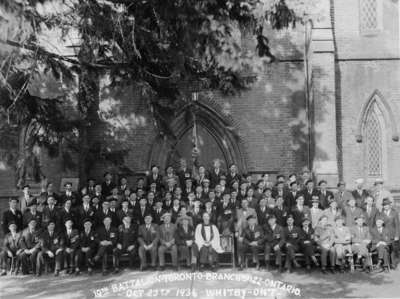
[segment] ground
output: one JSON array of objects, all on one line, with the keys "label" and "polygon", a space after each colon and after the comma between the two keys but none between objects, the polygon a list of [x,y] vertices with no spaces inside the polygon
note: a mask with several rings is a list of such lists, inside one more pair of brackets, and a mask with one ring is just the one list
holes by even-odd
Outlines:
[{"label": "ground", "polygon": [[125,270],[116,275],[103,276],[99,273],[89,276],[83,273],[79,277],[63,275],[57,278],[52,275],[43,276],[39,278],[32,276],[8,276],[0,278],[0,299],[37,298],[43,299],[92,298],[147,298],[151,297],[174,298],[293,298],[400,298],[400,270],[395,270],[388,273],[376,273],[368,274],[359,272],[340,274],[328,274],[324,275],[317,271],[309,274],[299,270],[293,273],[283,273],[260,271],[253,269],[240,272],[229,269],[220,269],[216,274],[211,272],[200,272],[190,277],[190,272],[182,270],[178,272],[167,271],[141,272],[129,270]]}]

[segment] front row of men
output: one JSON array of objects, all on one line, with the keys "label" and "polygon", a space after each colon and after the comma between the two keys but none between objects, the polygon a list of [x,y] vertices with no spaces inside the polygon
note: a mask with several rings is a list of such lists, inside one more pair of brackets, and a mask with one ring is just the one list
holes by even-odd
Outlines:
[{"label": "front row of men", "polygon": [[[203,213],[203,222],[192,228],[190,216],[182,216],[176,224],[171,222],[171,213],[168,212],[162,215],[163,225],[153,224],[153,216],[147,213],[144,218],[145,223],[138,228],[129,215],[125,216],[121,225],[117,228],[111,226],[111,218],[107,215],[103,221],[103,225],[96,230],[92,229],[92,219],[84,219],[84,229],[80,232],[73,228],[73,220],[65,219],[65,230],[61,233],[55,231],[55,221],[49,221],[43,233],[36,226],[36,219],[30,219],[27,229],[17,233],[17,226],[15,222],[9,222],[9,231],[4,240],[4,247],[0,254],[1,275],[5,275],[9,259],[17,273],[21,265],[23,274],[27,274],[30,270],[37,275],[41,275],[43,268],[47,274],[49,268],[54,268],[54,272],[57,276],[62,268],[69,274],[79,274],[82,264],[86,267],[90,275],[96,263],[102,263],[103,274],[107,273],[108,257],[112,257],[114,272],[119,272],[121,255],[128,255],[130,268],[132,267],[136,256],[140,257],[140,270],[148,268],[148,255],[150,255],[151,268],[155,268],[158,259],[160,271],[165,268],[165,253],[169,253],[174,268],[178,269],[179,257],[185,260],[186,266],[191,267],[192,271],[196,270],[199,261],[201,269],[208,265],[215,271],[219,254],[223,252],[220,243],[220,235],[216,226],[210,223],[210,214]],[[281,272],[285,269],[292,270],[292,266],[299,267],[295,253],[303,253],[307,270],[311,269],[311,265],[320,266],[315,253],[320,253],[323,274],[329,269],[334,272],[337,265],[343,272],[347,254],[355,255],[366,271],[370,271],[372,264],[370,252],[377,252],[378,268],[388,271],[390,262],[391,244],[390,232],[383,225],[384,221],[381,217],[376,219],[376,226],[370,229],[364,223],[364,216],[360,215],[355,218],[356,225],[351,227],[344,226],[343,216],[336,216],[334,227],[329,223],[327,215],[322,215],[318,225],[313,229],[308,218],[303,219],[301,227],[294,226],[293,215],[287,216],[287,227],[278,226],[275,215],[269,216],[267,224],[262,226],[256,223],[255,215],[248,215],[247,224],[238,236],[238,250],[239,270],[243,269],[247,253],[251,254],[253,262],[260,268],[259,254],[264,255],[267,270],[270,270],[270,257],[275,256],[275,263]],[[282,267],[282,253],[285,253],[285,268]]]}]

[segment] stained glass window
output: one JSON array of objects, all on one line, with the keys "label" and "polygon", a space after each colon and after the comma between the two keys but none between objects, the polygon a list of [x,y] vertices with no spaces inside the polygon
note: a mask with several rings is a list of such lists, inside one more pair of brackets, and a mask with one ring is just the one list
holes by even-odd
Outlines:
[{"label": "stained glass window", "polygon": [[365,126],[364,130],[366,143],[365,154],[366,161],[367,173],[369,177],[377,177],[382,175],[382,129],[375,108],[376,108],[374,103],[369,110],[367,117],[365,121]]},{"label": "stained glass window", "polygon": [[372,34],[377,32],[380,28],[380,12],[379,1],[382,1],[380,0],[359,0],[360,4],[360,30],[362,34]]}]

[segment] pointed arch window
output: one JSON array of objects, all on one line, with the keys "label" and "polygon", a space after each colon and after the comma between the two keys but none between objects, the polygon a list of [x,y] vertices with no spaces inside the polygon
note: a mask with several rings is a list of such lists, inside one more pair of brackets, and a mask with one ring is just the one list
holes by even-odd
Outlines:
[{"label": "pointed arch window", "polygon": [[380,120],[380,114],[376,102],[373,102],[368,111],[365,120],[364,126],[365,146],[364,159],[367,175],[369,177],[381,177],[383,173],[383,137],[382,130],[383,132],[382,124]]},{"label": "pointed arch window", "polygon": [[361,35],[376,35],[382,28],[382,0],[359,0],[360,10],[359,8],[360,31]]}]

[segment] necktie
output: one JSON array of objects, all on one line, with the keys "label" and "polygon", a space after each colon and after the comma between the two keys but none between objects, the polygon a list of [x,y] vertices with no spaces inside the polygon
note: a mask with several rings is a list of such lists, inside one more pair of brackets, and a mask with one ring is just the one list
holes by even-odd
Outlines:
[{"label": "necktie", "polygon": [[147,230],[151,229],[150,228],[150,225],[146,225]]}]

